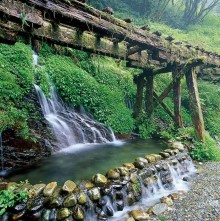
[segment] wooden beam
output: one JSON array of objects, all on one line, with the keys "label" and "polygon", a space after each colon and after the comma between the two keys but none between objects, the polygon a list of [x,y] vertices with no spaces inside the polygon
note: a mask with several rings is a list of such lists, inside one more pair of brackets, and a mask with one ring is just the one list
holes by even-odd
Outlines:
[{"label": "wooden beam", "polygon": [[146,101],[146,111],[149,116],[151,116],[153,112],[154,108],[154,101],[153,97],[154,83],[153,85],[154,81],[154,78],[152,74],[152,70],[148,69],[146,69],[144,70],[144,74],[146,77],[146,99],[145,97]]},{"label": "wooden beam", "polygon": [[163,102],[164,101],[159,100],[159,97],[155,91],[154,90],[153,95],[155,99],[164,109],[170,117],[174,120],[175,119],[174,115],[167,105]]},{"label": "wooden beam", "polygon": [[196,74],[195,68],[187,68],[185,73],[187,86],[189,97],[191,114],[192,122],[193,122],[196,134],[197,137],[199,141],[205,142],[205,130],[203,116],[200,101],[198,90],[198,88]]},{"label": "wooden beam", "polygon": [[177,67],[175,67],[172,72],[173,82],[174,82],[173,87],[173,98],[174,108],[175,124],[177,128],[181,128],[182,126],[182,121],[181,104],[181,76]]},{"label": "wooden beam", "polygon": [[143,107],[143,97],[144,81],[144,77],[143,75],[139,75],[137,78],[137,87],[136,100],[134,108],[134,116],[135,118],[138,117],[141,112],[141,111]]}]

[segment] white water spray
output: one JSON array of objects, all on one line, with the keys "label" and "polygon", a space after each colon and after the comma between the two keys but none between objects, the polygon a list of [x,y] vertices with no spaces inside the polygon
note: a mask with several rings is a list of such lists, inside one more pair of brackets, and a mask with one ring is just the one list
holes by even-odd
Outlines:
[{"label": "white water spray", "polygon": [[[81,113],[77,113],[72,109],[64,104],[61,99],[57,95],[54,87],[48,76],[48,80],[51,86],[50,89],[50,98],[47,98],[41,89],[38,85],[34,85],[35,89],[37,93],[43,114],[45,118],[49,124],[59,144],[62,148],[71,146],[76,144],[83,143],[83,144],[88,143],[106,143],[111,142],[116,140],[114,135],[111,129],[107,127],[103,124],[96,121],[87,115],[83,108],[81,107]],[[38,57],[34,52],[33,58],[34,65],[38,65]]]}]

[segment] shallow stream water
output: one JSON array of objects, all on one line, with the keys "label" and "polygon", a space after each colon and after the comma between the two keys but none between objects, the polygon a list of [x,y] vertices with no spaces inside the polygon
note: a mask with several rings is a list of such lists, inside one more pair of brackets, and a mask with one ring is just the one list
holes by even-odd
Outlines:
[{"label": "shallow stream water", "polygon": [[120,166],[126,162],[134,162],[135,157],[143,157],[147,154],[154,153],[159,153],[163,149],[167,148],[167,144],[161,141],[149,139],[150,140],[140,140],[118,141],[110,143],[100,144],[82,144],[74,145],[70,147],[62,149],[61,151],[47,159],[41,161],[28,170],[14,171],[14,174],[10,178],[10,180],[15,181],[25,180],[28,179],[30,183],[34,183],[33,184],[41,182],[47,183],[52,181],[56,181],[62,185],[62,183],[69,179],[76,181],[83,179],[89,179],[97,173],[105,174],[109,169],[114,168]]}]

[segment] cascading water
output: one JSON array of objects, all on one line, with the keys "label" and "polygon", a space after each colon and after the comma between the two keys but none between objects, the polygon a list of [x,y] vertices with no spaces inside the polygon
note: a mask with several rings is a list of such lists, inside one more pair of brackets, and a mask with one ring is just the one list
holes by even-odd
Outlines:
[{"label": "cascading water", "polygon": [[147,185],[141,177],[142,176],[137,175],[140,183],[141,184],[142,196],[140,201],[129,207],[127,206],[122,210],[124,211],[116,211],[113,217],[109,219],[112,221],[119,221],[123,220],[128,217],[127,216],[128,211],[135,210],[146,209],[146,207],[150,207],[159,202],[161,197],[167,196],[172,193],[180,191],[188,191],[189,189],[189,185],[187,182],[183,181],[183,177],[188,176],[190,176],[194,174],[196,170],[191,158],[189,158],[185,160],[180,164],[177,160],[177,164],[175,166],[173,165],[166,164],[168,168],[170,178],[172,180],[169,187],[166,187],[163,183],[163,178],[162,180],[163,175],[159,172],[149,179],[149,181]]},{"label": "cascading water", "polygon": [[[85,111],[81,107],[81,113],[77,113],[69,107],[65,105],[56,93],[55,89],[48,77],[48,80],[51,86],[50,91],[50,98],[47,98],[41,89],[38,85],[34,85],[35,89],[37,93],[43,114],[45,118],[48,122],[51,127],[54,134],[61,147],[66,147],[81,143],[105,143],[115,141],[115,137],[111,129],[107,127],[103,124],[96,121],[87,115]],[[38,65],[38,56],[34,53],[33,55],[34,65]]]}]

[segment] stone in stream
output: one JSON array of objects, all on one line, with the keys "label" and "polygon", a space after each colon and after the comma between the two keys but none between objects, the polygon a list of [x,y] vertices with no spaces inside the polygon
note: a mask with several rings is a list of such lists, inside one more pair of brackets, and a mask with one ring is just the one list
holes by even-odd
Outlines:
[{"label": "stone in stream", "polygon": [[146,160],[150,163],[155,163],[156,162],[156,158],[152,155],[147,155],[146,154],[145,159],[148,159]]},{"label": "stone in stream", "polygon": [[49,221],[50,219],[50,215],[51,211],[47,209],[45,210],[44,210],[42,215],[43,221]]},{"label": "stone in stream", "polygon": [[54,192],[57,186],[57,182],[52,182],[48,184],[47,185],[43,191],[43,194],[45,197],[52,196],[52,195]]},{"label": "stone in stream", "polygon": [[185,150],[184,145],[180,142],[173,142],[171,145],[172,150],[173,149],[177,149],[181,152],[183,152]]},{"label": "stone in stream", "polygon": [[164,196],[166,197],[163,197],[160,199],[161,203],[165,203],[166,204],[170,207],[173,206],[174,203],[173,202],[171,198]]},{"label": "stone in stream", "polygon": [[62,220],[69,217],[71,213],[70,212],[68,208],[63,208],[57,212],[57,220]]},{"label": "stone in stream", "polygon": [[59,187],[57,187],[54,192],[52,196],[48,197],[47,200],[46,200],[49,207],[50,208],[56,208],[61,206],[63,202],[63,198],[60,194],[62,189]]},{"label": "stone in stream", "polygon": [[160,152],[159,154],[164,158],[169,158],[170,156],[170,154],[165,152]]},{"label": "stone in stream", "polygon": [[150,219],[149,213],[148,215],[146,212],[139,210],[132,210],[130,213],[130,214],[135,220],[139,221],[143,220],[147,220]]},{"label": "stone in stream", "polygon": [[123,211],[124,207],[124,202],[125,201],[121,200],[116,202],[117,210],[118,211]]},{"label": "stone in stream", "polygon": [[63,191],[68,193],[73,192],[73,191],[76,187],[76,184],[72,181],[71,180],[67,180],[64,184],[62,188]]},{"label": "stone in stream", "polygon": [[67,207],[72,207],[76,205],[77,203],[77,196],[76,198],[75,194],[71,193],[64,199],[63,206],[69,208]]},{"label": "stone in stream", "polygon": [[35,185],[29,190],[28,195],[29,198],[34,198],[38,196],[44,189],[46,186],[46,184],[37,184]]},{"label": "stone in stream", "polygon": [[110,169],[107,173],[107,177],[110,179],[115,180],[120,179],[120,174],[114,170]]},{"label": "stone in stream", "polygon": [[77,194],[77,199],[79,204],[82,205],[86,204],[87,202],[87,198],[85,194],[86,193],[80,192]]},{"label": "stone in stream", "polygon": [[79,220],[84,220],[84,212],[80,206],[76,206],[73,211],[73,214],[72,215],[74,219]]},{"label": "stone in stream", "polygon": [[130,163],[124,163],[123,166],[127,168],[129,169],[127,170],[131,170],[136,168],[135,167],[134,164]]},{"label": "stone in stream", "polygon": [[107,179],[104,175],[100,174],[96,174],[96,175],[92,177],[92,182],[97,185],[102,184],[106,184],[107,183]]},{"label": "stone in stream", "polygon": [[89,196],[92,201],[98,201],[99,200],[101,196],[100,192],[98,188],[94,188],[90,190],[89,189],[88,194]]},{"label": "stone in stream", "polygon": [[159,215],[167,210],[168,210],[168,205],[164,203],[159,203],[155,205],[147,211],[149,212],[147,213],[152,213],[156,215]]},{"label": "stone in stream", "polygon": [[26,211],[24,210],[20,212],[15,214],[12,216],[12,220],[20,220],[24,215]]},{"label": "stone in stream", "polygon": [[144,158],[140,157],[137,157],[139,158],[136,158],[134,163],[133,163],[136,168],[141,169],[143,169],[146,165],[147,167],[148,161],[148,160]]},{"label": "stone in stream", "polygon": [[116,167],[116,171],[121,175],[119,176],[124,176],[122,177],[129,175],[129,171],[128,168],[124,167],[118,167],[117,169]]},{"label": "stone in stream", "polygon": [[178,200],[180,198],[179,194],[175,193],[173,193],[168,196],[169,197],[173,200]]},{"label": "stone in stream", "polygon": [[42,197],[38,196],[39,197],[32,199],[31,197],[27,202],[27,210],[32,212],[33,213],[38,211],[42,208],[43,208],[44,199]]},{"label": "stone in stream", "polygon": [[88,180],[83,180],[78,184],[78,188],[82,190],[88,190],[93,188],[94,187],[96,186],[90,181]]},{"label": "stone in stream", "polygon": [[133,217],[129,217],[126,221],[135,221]]}]

